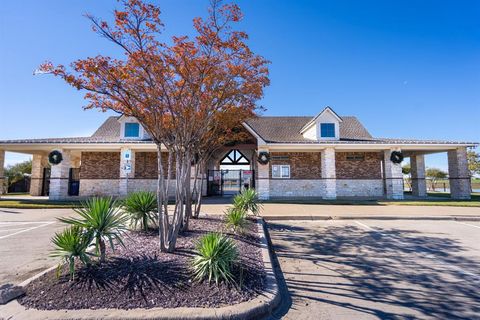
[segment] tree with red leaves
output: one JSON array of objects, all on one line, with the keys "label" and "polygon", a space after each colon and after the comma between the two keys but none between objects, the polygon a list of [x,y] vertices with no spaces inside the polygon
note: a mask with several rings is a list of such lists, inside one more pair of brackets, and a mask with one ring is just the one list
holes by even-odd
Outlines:
[{"label": "tree with red leaves", "polygon": [[[122,49],[126,59],[116,59],[106,56],[91,57],[74,61],[69,68],[47,62],[41,65],[40,70],[60,77],[77,89],[86,91],[85,97],[88,102],[86,109],[112,110],[126,116],[135,117],[147,132],[157,146],[158,162],[158,207],[160,248],[162,252],[174,252],[177,237],[181,228],[188,228],[188,220],[192,214],[192,189],[190,185],[192,162],[205,163],[212,151],[228,139],[234,138],[235,134],[231,129],[237,127],[248,118],[255,116],[256,103],[263,95],[264,88],[269,84],[267,60],[251,51],[246,42],[248,38],[246,33],[235,30],[231,27],[242,19],[242,13],[236,4],[222,4],[220,0],[211,0],[207,19],[195,18],[193,24],[197,34],[193,38],[186,36],[172,37],[170,43],[161,40],[161,31],[164,27],[160,18],[160,7],[140,0],[122,0],[123,10],[115,10],[113,24],[86,14],[92,23],[94,31]],[[173,211],[169,211],[167,187],[175,164],[175,203]],[[166,169],[162,163],[163,151],[169,151]]]}]

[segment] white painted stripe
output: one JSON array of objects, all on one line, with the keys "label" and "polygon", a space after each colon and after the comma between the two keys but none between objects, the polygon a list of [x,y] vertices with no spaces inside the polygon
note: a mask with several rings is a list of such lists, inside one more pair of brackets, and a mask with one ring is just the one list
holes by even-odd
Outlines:
[{"label": "white painted stripe", "polygon": [[54,222],[49,222],[42,225],[37,226],[25,229],[14,233],[3,236],[0,237],[0,239],[4,239],[9,237],[12,236],[25,232],[33,230],[39,228],[44,227],[53,223],[56,223]]},{"label": "white painted stripe", "polygon": [[31,224],[38,224],[51,223],[56,221],[9,221],[7,222],[0,222],[0,225],[14,225]]},{"label": "white painted stripe", "polygon": [[[455,270],[465,275],[471,276],[471,277],[475,278],[476,281],[480,281],[480,275],[478,275],[463,269],[455,265],[449,264],[439,260],[437,256],[430,254],[423,255],[416,253],[416,254],[422,256],[420,257],[429,258],[435,260],[441,265],[448,268]],[[394,241],[395,242],[399,243],[405,246],[409,245],[405,242],[394,238],[388,234],[378,231],[377,231],[373,228],[372,228],[365,224],[358,221],[354,222],[363,227],[369,231],[373,231],[383,236],[383,237],[387,237]],[[473,226],[475,225],[471,225],[469,226]]]},{"label": "white painted stripe", "polygon": [[478,228],[480,229],[480,226],[475,225],[462,222],[455,221],[456,223],[464,225],[473,227]]},{"label": "white painted stripe", "polygon": [[17,230],[24,230],[28,228],[23,227],[25,228],[21,228],[7,229],[0,229],[0,232],[9,232]]}]

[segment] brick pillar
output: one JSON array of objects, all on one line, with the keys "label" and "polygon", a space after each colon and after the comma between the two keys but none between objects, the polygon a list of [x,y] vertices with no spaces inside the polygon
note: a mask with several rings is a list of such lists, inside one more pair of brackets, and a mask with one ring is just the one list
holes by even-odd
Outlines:
[{"label": "brick pillar", "polygon": [[47,157],[41,154],[33,154],[32,159],[32,169],[31,176],[30,191],[30,195],[35,196],[40,196],[42,192],[43,180],[43,171],[47,164]]},{"label": "brick pillar", "polygon": [[70,151],[64,150],[59,150],[62,154],[63,159],[61,163],[56,165],[51,165],[50,187],[49,198],[52,200],[62,200],[68,198],[68,187],[69,171],[71,167],[71,158]]},{"label": "brick pillar", "polygon": [[325,192],[322,199],[336,199],[337,195],[336,190],[336,174],[335,153],[335,149],[331,147],[324,149],[321,154],[321,169],[322,179],[324,179],[325,187]]},{"label": "brick pillar", "polygon": [[466,147],[461,147],[454,150],[448,151],[448,158],[449,174],[450,188],[451,198],[456,199],[471,199],[471,182],[470,173],[468,169],[467,152]]},{"label": "brick pillar", "polygon": [[427,188],[425,176],[425,162],[424,155],[412,155],[410,157],[412,184],[412,195],[419,197],[427,197]]},{"label": "brick pillar", "polygon": [[0,150],[0,195],[7,193],[6,184],[5,186],[6,180],[4,174],[4,168],[5,152],[4,150]]},{"label": "brick pillar", "polygon": [[403,177],[402,168],[401,164],[395,164],[390,160],[391,152],[396,151],[402,151],[398,149],[393,149],[389,150],[384,150],[384,172],[386,195],[387,199],[394,199],[399,200],[404,198],[403,183]]},{"label": "brick pillar", "polygon": [[[270,181],[270,177],[269,173],[270,169],[270,163],[268,163],[264,165],[257,162],[257,179],[256,188],[259,195],[259,199],[264,200],[265,200],[269,199],[270,195],[269,196],[270,187],[269,183]],[[259,150],[259,152],[263,151],[267,151],[265,150]]]},{"label": "brick pillar", "polygon": [[[131,148],[125,147],[121,149],[120,171],[119,190],[119,194],[121,197],[125,197],[129,193],[129,189],[128,187],[129,181],[127,180],[134,178],[135,176],[135,153],[132,149],[131,152],[131,156],[130,160],[125,159],[124,156],[124,152]],[[131,168],[131,172],[129,174],[125,169],[127,164],[129,164]]]}]

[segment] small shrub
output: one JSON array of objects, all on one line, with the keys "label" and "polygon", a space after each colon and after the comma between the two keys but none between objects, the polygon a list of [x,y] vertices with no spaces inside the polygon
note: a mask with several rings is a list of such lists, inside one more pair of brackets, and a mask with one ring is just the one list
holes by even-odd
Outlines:
[{"label": "small shrub", "polygon": [[251,188],[247,188],[239,194],[234,197],[233,202],[234,207],[243,209],[246,213],[250,212],[254,215],[258,215],[262,207],[262,206],[258,201],[258,194],[255,189]]},{"label": "small shrub", "polygon": [[140,191],[140,192],[131,193],[123,202],[123,208],[127,213],[130,217],[133,226],[136,230],[138,223],[142,229],[147,232],[149,223],[155,225],[156,219],[155,211],[157,210],[157,198],[155,194],[151,192]]},{"label": "small shrub", "polygon": [[100,256],[100,262],[105,262],[106,247],[105,243],[106,239],[110,244],[113,251],[114,249],[114,240],[122,245],[124,245],[120,235],[127,229],[126,225],[130,218],[122,212],[117,202],[110,197],[100,198],[94,197],[82,203],[82,207],[78,208],[74,208],[74,211],[80,215],[81,219],[73,218],[58,218],[62,222],[83,228],[95,242],[96,253]]},{"label": "small shrub", "polygon": [[60,233],[56,233],[52,239],[52,241],[55,247],[51,254],[52,257],[57,257],[61,258],[61,263],[58,265],[57,272],[58,277],[61,269],[62,263],[68,264],[70,277],[73,281],[75,276],[75,260],[77,259],[85,264],[89,264],[91,262],[87,249],[93,239],[88,233],[84,232],[83,228],[76,226],[71,226]]},{"label": "small shrub", "polygon": [[201,238],[197,244],[196,252],[192,262],[192,267],[195,280],[200,281],[208,279],[209,284],[213,279],[217,285],[221,280],[229,283],[234,281],[232,270],[233,265],[238,261],[238,250],[233,240],[221,234],[215,233],[208,233]]},{"label": "small shrub", "polygon": [[232,229],[234,233],[241,232],[245,229],[245,228],[247,224],[247,216],[246,212],[243,208],[231,207],[227,209],[227,211],[225,215],[225,223],[227,227]]}]

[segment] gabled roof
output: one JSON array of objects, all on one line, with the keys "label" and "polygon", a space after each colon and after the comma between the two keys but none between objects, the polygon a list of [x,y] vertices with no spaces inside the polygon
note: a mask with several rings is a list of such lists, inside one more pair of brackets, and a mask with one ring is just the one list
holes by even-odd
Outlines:
[{"label": "gabled roof", "polygon": [[[308,123],[312,121],[312,117],[308,116],[304,116],[300,117],[296,116],[283,116],[278,117],[260,117],[249,120],[246,123],[267,143],[297,143],[313,142],[315,143],[319,142],[304,138],[302,134],[302,130]],[[356,117],[350,116],[343,116],[340,125],[340,140],[357,140],[361,141],[368,140],[372,140],[372,137],[365,127],[360,123]]]},{"label": "gabled roof", "polygon": [[333,109],[332,109],[328,106],[326,106],[320,113],[304,125],[300,131],[300,133],[303,133],[312,126],[319,117],[326,112],[329,112],[336,117],[340,124],[343,120]]},{"label": "gabled roof", "polygon": [[[340,124],[340,139],[333,141],[321,141],[305,139],[301,133],[301,129],[314,118],[310,116],[261,116],[247,121],[246,124],[255,134],[267,143],[274,144],[278,143],[289,144],[433,144],[440,144],[463,145],[475,146],[478,143],[470,142],[464,142],[437,140],[399,139],[383,138],[374,138],[371,135],[355,116],[342,116]],[[150,144],[153,142],[149,139],[138,140],[136,139],[122,139],[120,136],[120,124],[119,120],[120,116],[111,116],[98,128],[92,136],[84,137],[51,138],[37,139],[0,140],[0,144]]]}]

